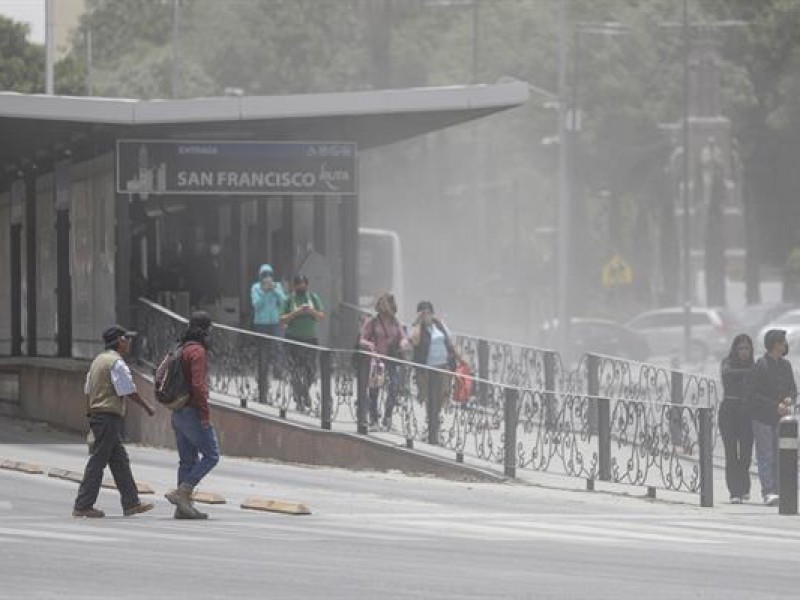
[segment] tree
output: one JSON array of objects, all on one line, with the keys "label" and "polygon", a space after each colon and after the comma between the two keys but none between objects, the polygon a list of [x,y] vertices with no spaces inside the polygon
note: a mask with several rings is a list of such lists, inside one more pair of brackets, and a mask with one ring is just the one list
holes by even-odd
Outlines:
[{"label": "tree", "polygon": [[800,187],[800,176],[794,160],[800,151],[800,93],[800,41],[796,35],[800,24],[800,4],[793,0],[762,0],[755,2],[744,0],[702,0],[702,6],[716,18],[744,20],[747,24],[738,34],[726,36],[725,53],[731,63],[739,67],[733,78],[739,93],[729,96],[729,104],[735,135],[740,145],[744,179],[747,189],[747,214],[757,219],[757,231],[770,234],[757,236],[764,242],[758,249],[761,258],[775,265],[782,265],[791,248],[799,243],[797,223],[800,219],[800,204],[797,191]]},{"label": "tree", "polygon": [[[0,90],[5,90],[23,93],[43,93],[45,89],[45,54],[43,46],[28,42],[29,26],[0,16]],[[68,57],[55,64],[54,79],[55,93],[75,96],[80,93],[83,87],[84,74],[82,65],[72,58]]]},{"label": "tree", "polygon": [[44,51],[42,46],[28,42],[29,27],[25,24],[15,22],[0,15],[0,89],[25,93],[39,93],[44,91]]}]

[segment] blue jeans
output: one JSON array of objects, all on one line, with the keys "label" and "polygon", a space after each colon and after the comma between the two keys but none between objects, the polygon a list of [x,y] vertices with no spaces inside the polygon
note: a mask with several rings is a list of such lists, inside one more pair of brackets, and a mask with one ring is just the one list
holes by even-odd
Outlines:
[{"label": "blue jeans", "polygon": [[764,497],[771,494],[778,494],[778,426],[765,424],[757,420],[752,420],[752,426],[755,443],[757,463],[762,495]]},{"label": "blue jeans", "polygon": [[199,410],[191,405],[172,413],[172,424],[176,439],[177,448],[179,456],[178,484],[188,483],[195,487],[219,462],[219,447],[214,428],[210,425],[205,426],[201,424]]}]

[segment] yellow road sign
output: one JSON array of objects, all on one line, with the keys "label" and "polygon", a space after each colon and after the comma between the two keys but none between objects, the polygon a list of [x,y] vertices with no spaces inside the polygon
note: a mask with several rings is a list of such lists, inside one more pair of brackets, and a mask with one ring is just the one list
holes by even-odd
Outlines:
[{"label": "yellow road sign", "polygon": [[631,285],[633,281],[633,270],[623,259],[619,254],[614,254],[603,268],[602,275],[602,279],[604,287],[609,288],[626,285]]}]

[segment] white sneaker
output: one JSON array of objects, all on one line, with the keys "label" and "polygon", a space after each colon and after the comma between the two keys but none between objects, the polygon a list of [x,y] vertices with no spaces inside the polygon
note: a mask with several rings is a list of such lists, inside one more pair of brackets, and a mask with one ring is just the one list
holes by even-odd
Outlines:
[{"label": "white sneaker", "polygon": [[750,495],[748,494],[744,494],[742,497],[743,502],[749,502],[750,500]]},{"label": "white sneaker", "polygon": [[730,499],[730,504],[742,504],[742,498],[736,496],[732,496]]},{"label": "white sneaker", "polygon": [[768,506],[777,506],[779,503],[779,496],[776,494],[768,494],[764,499],[764,503]]}]

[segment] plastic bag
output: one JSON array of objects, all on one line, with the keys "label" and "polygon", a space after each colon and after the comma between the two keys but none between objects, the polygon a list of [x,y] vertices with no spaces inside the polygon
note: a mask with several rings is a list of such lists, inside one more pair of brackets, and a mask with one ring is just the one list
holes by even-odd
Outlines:
[{"label": "plastic bag", "polygon": [[374,389],[383,387],[385,383],[385,366],[383,361],[375,358],[372,358],[370,366],[370,370],[368,387]]},{"label": "plastic bag", "polygon": [[453,390],[453,403],[465,403],[469,401],[472,395],[473,383],[472,373],[469,367],[466,363],[462,362],[455,367],[455,384]]}]

